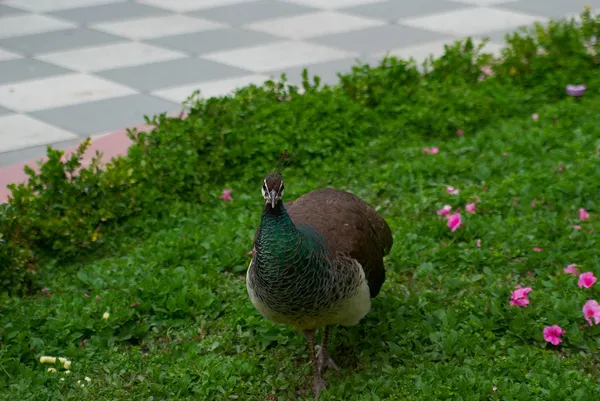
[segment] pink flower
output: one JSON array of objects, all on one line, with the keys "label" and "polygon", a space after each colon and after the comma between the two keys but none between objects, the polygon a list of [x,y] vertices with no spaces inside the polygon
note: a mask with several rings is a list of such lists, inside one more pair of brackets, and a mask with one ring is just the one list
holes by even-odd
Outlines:
[{"label": "pink flower", "polygon": [[431,147],[430,154],[435,154],[439,153],[439,149],[437,147],[433,147],[432,149]]},{"label": "pink flower", "polygon": [[459,128],[456,132],[457,136],[463,136],[463,131],[460,129]]},{"label": "pink flower", "polygon": [[581,288],[590,288],[597,280],[598,279],[594,276],[593,272],[586,272],[579,275],[578,286]]},{"label": "pink flower", "polygon": [[476,213],[475,208],[476,205],[475,202],[473,202],[466,205],[465,208],[467,212],[475,214]]},{"label": "pink flower", "polygon": [[580,221],[584,221],[588,219],[589,218],[589,214],[584,208],[580,208],[579,211],[579,215]]},{"label": "pink flower", "polygon": [[437,210],[436,214],[437,213],[439,215],[450,215],[450,212],[452,208],[450,205],[446,205],[441,209]]},{"label": "pink flower", "polygon": [[575,276],[579,274],[579,270],[575,267],[578,265],[574,264],[569,264],[563,269],[564,273],[573,275]]},{"label": "pink flower", "polygon": [[431,153],[430,152],[430,149],[428,147],[424,147],[426,148],[423,148],[423,152],[427,154]]},{"label": "pink flower", "polygon": [[[593,300],[588,300],[584,305],[582,309],[584,314],[585,319],[586,319],[591,327],[594,324],[600,324],[600,306],[597,301]],[[595,323],[592,323],[592,318],[594,319]]]},{"label": "pink flower", "polygon": [[480,69],[481,72],[486,75],[489,76],[493,74],[493,70],[491,66],[487,65],[486,66],[482,66]]},{"label": "pink flower", "polygon": [[477,247],[479,247],[480,249],[481,245],[481,239],[477,239],[476,243]]},{"label": "pink flower", "polygon": [[573,229],[576,230],[580,230],[582,227],[579,225],[573,225]]},{"label": "pink flower", "polygon": [[221,196],[220,195],[220,199],[222,199],[226,201],[231,201],[233,200],[231,196],[231,189],[223,189],[223,192]]},{"label": "pink flower", "polygon": [[460,191],[457,189],[451,186],[447,186],[447,193],[451,194],[452,195],[458,195]]},{"label": "pink flower", "polygon": [[460,213],[455,213],[448,216],[448,220],[447,225],[452,230],[450,231],[455,232],[462,224],[461,216]]},{"label": "pink flower", "polygon": [[543,249],[538,247],[535,247],[534,246],[533,251],[538,252],[542,252]]},{"label": "pink flower", "polygon": [[562,339],[559,337],[567,332],[561,328],[561,327],[557,325],[552,325],[554,326],[548,326],[543,329],[543,332],[544,340],[551,343],[556,346],[562,342]]},{"label": "pink flower", "polygon": [[511,293],[511,298],[510,305],[513,306],[517,306],[526,307],[529,303],[528,295],[532,290],[532,289],[528,287],[526,288],[518,288]]},{"label": "pink flower", "polygon": [[497,391],[497,387],[495,386],[493,386],[492,389],[495,393]]},{"label": "pink flower", "polygon": [[537,113],[533,113],[535,114],[532,114],[532,118],[535,122],[536,121],[539,119],[539,115]]}]

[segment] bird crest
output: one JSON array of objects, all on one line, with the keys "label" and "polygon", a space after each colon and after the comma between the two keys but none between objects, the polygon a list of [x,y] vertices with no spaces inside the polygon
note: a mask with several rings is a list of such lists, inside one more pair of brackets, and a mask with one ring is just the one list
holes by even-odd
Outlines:
[{"label": "bird crest", "polygon": [[285,149],[283,153],[281,153],[278,161],[274,171],[272,172],[276,172],[280,174],[281,174],[284,169],[290,165],[292,161],[296,154],[295,153],[291,154],[289,153],[287,149]]},{"label": "bird crest", "polygon": [[283,179],[281,176],[281,174],[286,167],[290,165],[296,153],[290,154],[286,148],[280,156],[279,154],[279,159],[276,164],[274,169],[269,172],[265,178],[266,192],[270,189],[283,190]]},{"label": "bird crest", "polygon": [[266,181],[269,187],[269,188],[278,187],[282,179],[282,173],[284,169],[288,167],[291,163],[296,154],[290,154],[286,148],[283,153],[281,153],[275,167],[267,176]]}]

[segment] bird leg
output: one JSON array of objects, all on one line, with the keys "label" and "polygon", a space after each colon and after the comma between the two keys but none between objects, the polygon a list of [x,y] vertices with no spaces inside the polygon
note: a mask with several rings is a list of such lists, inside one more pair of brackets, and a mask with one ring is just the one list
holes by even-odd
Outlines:
[{"label": "bird leg", "polygon": [[320,391],[327,389],[327,383],[323,380],[321,376],[317,359],[315,352],[316,329],[312,329],[310,330],[304,330],[304,334],[307,340],[308,344],[309,352],[312,364],[314,380],[313,385],[313,390],[315,399],[318,399]]},{"label": "bird leg", "polygon": [[328,351],[328,331],[329,327],[325,326],[323,329],[323,337],[321,346],[316,346],[317,352],[317,359],[319,371],[320,375],[324,373],[328,367],[330,367],[339,372],[339,367],[335,363],[330,357]]}]

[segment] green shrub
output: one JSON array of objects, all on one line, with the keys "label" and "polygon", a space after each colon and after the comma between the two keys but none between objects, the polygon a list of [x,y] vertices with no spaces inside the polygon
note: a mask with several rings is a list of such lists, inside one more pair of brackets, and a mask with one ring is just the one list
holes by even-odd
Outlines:
[{"label": "green shrub", "polygon": [[[209,201],[214,186],[240,179],[257,179],[269,169],[282,149],[293,149],[299,167],[307,162],[323,161],[348,147],[361,146],[368,150],[370,141],[383,136],[392,138],[399,144],[408,139],[453,137],[459,129],[466,133],[473,133],[488,125],[517,114],[532,113],[540,107],[564,99],[564,86],[569,83],[585,83],[590,87],[598,87],[598,53],[598,45],[594,40],[600,29],[599,18],[585,11],[579,27],[571,21],[553,22],[546,27],[537,26],[527,32],[510,36],[503,60],[492,60],[468,39],[448,47],[441,58],[426,63],[424,75],[419,73],[416,65],[392,57],[384,59],[379,66],[356,65],[350,73],[341,76],[340,85],[322,87],[318,79],[311,82],[305,72],[302,93],[282,78],[281,82],[267,82],[263,87],[251,86],[240,90],[233,96],[191,101],[189,114],[184,120],[158,115],[147,121],[156,127],[151,133],[130,132],[134,143],[126,156],[115,159],[101,169],[97,159],[88,167],[80,167],[80,155],[86,144],[67,161],[62,161],[62,151],[48,149],[49,160],[43,164],[39,174],[27,169],[30,179],[26,185],[12,186],[13,198],[0,209],[0,284],[5,291],[18,293],[27,290],[35,280],[39,259],[48,257],[68,260],[94,249],[103,242],[104,233],[128,217],[161,208],[176,199],[200,202]],[[494,74],[481,81],[481,67],[492,65]]]}]

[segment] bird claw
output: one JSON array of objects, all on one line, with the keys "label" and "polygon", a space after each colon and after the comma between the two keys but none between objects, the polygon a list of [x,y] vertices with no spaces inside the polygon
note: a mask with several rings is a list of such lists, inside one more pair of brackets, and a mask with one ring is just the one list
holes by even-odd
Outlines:
[{"label": "bird claw", "polygon": [[327,389],[327,385],[326,381],[321,378],[320,375],[315,375],[313,386],[313,394],[316,401],[319,397],[320,391],[325,390]]},{"label": "bird claw", "polygon": [[340,369],[330,357],[327,351],[322,348],[321,346],[317,345],[316,347],[317,355],[317,359],[319,374],[323,374],[329,366],[335,370],[339,372]]}]

